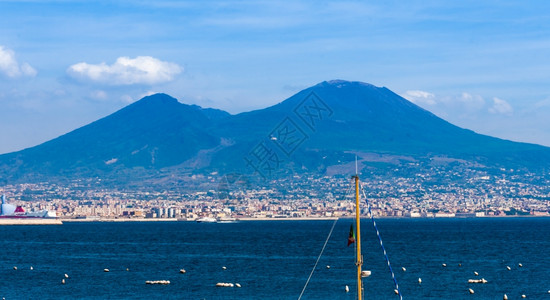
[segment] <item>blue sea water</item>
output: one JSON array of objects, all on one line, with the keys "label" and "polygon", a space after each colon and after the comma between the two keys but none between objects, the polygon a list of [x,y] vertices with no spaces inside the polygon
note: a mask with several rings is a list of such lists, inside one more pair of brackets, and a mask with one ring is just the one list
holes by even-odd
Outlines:
[{"label": "blue sea water", "polygon": [[[0,296],[9,299],[297,299],[325,242],[333,221],[249,221],[227,224],[216,224],[185,222],[66,223],[60,226],[0,226]],[[469,219],[382,219],[377,222],[404,299],[501,299],[505,293],[512,299],[519,299],[523,293],[530,299],[550,299],[550,218],[473,218]],[[353,246],[347,247],[347,238],[352,220],[343,219],[338,222],[302,299],[355,299],[355,260]],[[365,299],[398,299],[372,224],[369,220],[362,220],[363,268],[372,271],[372,276],[364,280]],[[217,282],[239,283],[242,287],[224,288],[214,287]],[[170,280],[170,285],[145,285],[146,280]],[[467,279],[488,279],[488,284],[470,284]],[[349,294],[344,291],[346,284],[351,288]],[[472,295],[468,292],[469,287],[476,292]],[[63,285],[64,273],[69,276]],[[188,273],[179,274],[183,267]]]}]

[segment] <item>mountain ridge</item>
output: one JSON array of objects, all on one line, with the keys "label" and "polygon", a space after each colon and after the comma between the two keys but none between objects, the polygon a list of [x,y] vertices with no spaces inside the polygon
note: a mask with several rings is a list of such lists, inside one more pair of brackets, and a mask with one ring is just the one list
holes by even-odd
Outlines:
[{"label": "mountain ridge", "polygon": [[549,165],[550,148],[533,144],[514,142],[478,134],[470,130],[458,127],[405,99],[386,88],[356,81],[332,80],[322,82],[299,92],[278,104],[262,109],[232,115],[222,110],[184,104],[167,94],[157,94],[145,97],[105,117],[42,144],[16,152],[0,155],[0,175],[11,180],[34,180],[38,178],[64,177],[127,176],[129,181],[137,180],[145,173],[158,175],[159,170],[176,169],[192,173],[229,172],[259,172],[250,161],[260,145],[270,152],[272,160],[277,155],[276,169],[280,172],[304,172],[325,173],[330,167],[350,161],[354,157],[350,153],[376,153],[385,155],[406,156],[429,162],[430,157],[449,157],[488,167],[515,167],[535,169]]}]

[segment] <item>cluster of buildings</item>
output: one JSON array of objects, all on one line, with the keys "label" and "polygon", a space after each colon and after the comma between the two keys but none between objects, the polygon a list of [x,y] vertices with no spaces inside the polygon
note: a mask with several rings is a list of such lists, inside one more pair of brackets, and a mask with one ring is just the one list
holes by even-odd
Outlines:
[{"label": "cluster of buildings", "polygon": [[[60,219],[161,219],[194,220],[205,217],[220,218],[306,218],[353,217],[355,209],[353,185],[350,176],[319,176],[297,175],[268,182],[261,187],[246,180],[232,180],[213,174],[209,176],[195,176],[194,179],[207,184],[195,184],[201,189],[190,191],[181,188],[152,190],[146,187],[127,189],[103,188],[92,188],[89,182],[76,181],[62,186],[50,183],[8,185],[0,188],[0,194],[6,194],[10,203],[23,206],[28,211],[48,210],[56,212]],[[511,170],[504,170],[494,175],[482,170],[455,170],[432,168],[406,176],[388,176],[372,173],[362,174],[362,193],[368,200],[372,213],[378,217],[471,217],[521,215],[550,216],[550,176]],[[362,214],[367,215],[367,205],[362,205]]]}]

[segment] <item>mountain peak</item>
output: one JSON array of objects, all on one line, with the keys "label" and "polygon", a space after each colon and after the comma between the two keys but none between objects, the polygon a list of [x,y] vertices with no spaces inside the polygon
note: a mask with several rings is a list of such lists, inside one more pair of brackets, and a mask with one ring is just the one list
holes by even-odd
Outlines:
[{"label": "mountain peak", "polygon": [[139,100],[134,103],[139,103],[158,104],[156,105],[165,104],[174,104],[179,103],[178,100],[164,93],[158,93],[147,96],[146,96]]},{"label": "mountain peak", "polygon": [[357,81],[350,81],[339,79],[335,79],[333,80],[325,81],[315,85],[321,87],[326,86],[331,86],[339,88],[343,87],[358,86],[366,87],[379,88],[371,84],[363,82]]},{"label": "mountain peak", "polygon": [[147,96],[129,105],[114,113],[115,119],[121,116],[131,115],[134,117],[138,117],[142,119],[149,119],[154,118],[154,116],[163,118],[168,115],[172,115],[182,110],[188,109],[190,106],[182,104],[176,99],[164,93],[159,93]]}]

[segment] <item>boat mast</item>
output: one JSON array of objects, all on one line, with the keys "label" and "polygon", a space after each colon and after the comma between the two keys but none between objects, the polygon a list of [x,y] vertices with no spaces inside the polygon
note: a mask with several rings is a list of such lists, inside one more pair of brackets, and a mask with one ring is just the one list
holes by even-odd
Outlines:
[{"label": "boat mast", "polygon": [[361,278],[363,260],[361,253],[361,248],[360,225],[360,220],[359,185],[359,177],[357,171],[357,161],[356,163],[356,175],[352,177],[355,179],[355,187],[356,209],[356,250],[357,282],[357,290],[358,300],[362,300],[362,276]]}]

